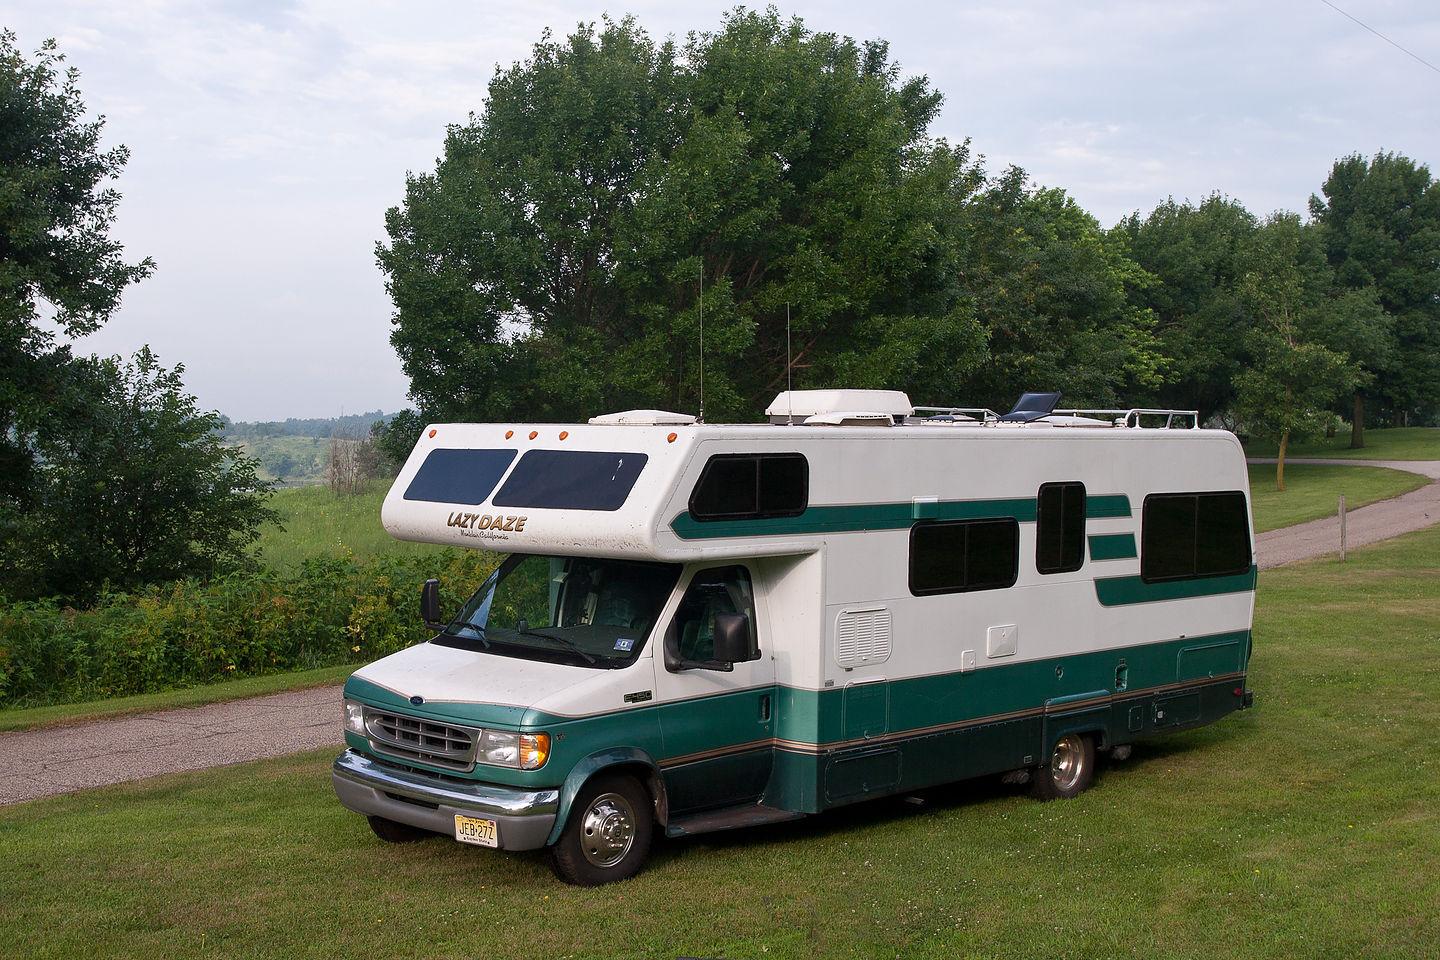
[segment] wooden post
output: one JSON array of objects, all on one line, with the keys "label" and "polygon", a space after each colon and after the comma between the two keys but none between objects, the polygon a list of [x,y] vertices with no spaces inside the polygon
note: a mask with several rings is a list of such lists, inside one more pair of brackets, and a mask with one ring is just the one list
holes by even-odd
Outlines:
[{"label": "wooden post", "polygon": [[1339,501],[1338,512],[1340,527],[1340,562],[1346,562],[1346,548],[1347,544],[1346,527],[1346,498],[1344,494],[1339,494]]}]

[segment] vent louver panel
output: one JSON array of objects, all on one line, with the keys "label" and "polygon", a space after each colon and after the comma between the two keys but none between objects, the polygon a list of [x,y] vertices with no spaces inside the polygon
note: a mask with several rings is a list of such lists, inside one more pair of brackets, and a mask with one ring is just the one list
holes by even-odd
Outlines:
[{"label": "vent louver panel", "polygon": [[851,667],[862,665],[883,663],[889,658],[891,646],[891,616],[888,608],[880,607],[860,610],[845,610],[840,613],[836,626],[836,661],[840,666]]}]

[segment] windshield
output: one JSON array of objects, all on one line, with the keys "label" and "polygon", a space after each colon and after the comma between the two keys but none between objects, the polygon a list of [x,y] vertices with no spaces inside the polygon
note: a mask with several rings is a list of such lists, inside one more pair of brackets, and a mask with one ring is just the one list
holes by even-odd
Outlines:
[{"label": "windshield", "polygon": [[433,643],[517,657],[610,669],[627,666],[640,652],[678,578],[679,565],[616,560],[517,554],[509,557],[481,586]]}]

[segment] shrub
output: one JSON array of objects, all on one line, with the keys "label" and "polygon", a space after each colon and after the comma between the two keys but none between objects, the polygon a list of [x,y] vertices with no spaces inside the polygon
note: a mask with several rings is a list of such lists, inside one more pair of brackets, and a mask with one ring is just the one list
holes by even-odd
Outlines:
[{"label": "shrub", "polygon": [[26,707],[162,691],[235,678],[365,661],[388,654],[430,636],[418,617],[418,587],[429,576],[440,576],[452,608],[496,566],[495,555],[473,551],[448,551],[437,556],[375,556],[361,560],[347,552],[305,560],[293,574],[238,573],[208,581],[184,580],[129,593],[104,593],[93,606],[80,610],[52,601],[29,601],[0,606],[0,708]]}]

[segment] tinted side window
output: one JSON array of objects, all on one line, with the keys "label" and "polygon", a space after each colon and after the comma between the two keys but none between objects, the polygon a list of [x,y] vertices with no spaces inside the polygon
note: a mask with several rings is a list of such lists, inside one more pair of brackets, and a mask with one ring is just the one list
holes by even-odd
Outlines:
[{"label": "tinted side window", "polygon": [[705,521],[797,516],[804,512],[808,504],[808,463],[802,454],[748,455],[727,455],[711,456],[689,500],[689,512],[696,520]]},{"label": "tinted side window", "polygon": [[917,524],[911,528],[909,582],[912,595],[924,595],[1006,588],[1014,584],[1018,574],[1018,522],[1012,518],[1003,519],[948,521]]},{"label": "tinted side window", "polygon": [[515,450],[499,449],[454,449],[438,448],[429,453],[404,493],[404,499],[411,500],[477,505],[484,502],[516,456]]},{"label": "tinted side window", "polygon": [[1083,565],[1086,506],[1086,494],[1084,484],[1076,482],[1042,484],[1037,497],[1037,532],[1036,567],[1041,574],[1052,574],[1077,570]]},{"label": "tinted side window", "polygon": [[1150,495],[1144,502],[1142,525],[1141,577],[1148,582],[1238,574],[1249,570],[1250,542],[1244,495],[1240,492],[1219,493],[1171,494]]},{"label": "tinted side window", "polygon": [[616,511],[623,505],[648,459],[645,454],[618,452],[538,450],[526,452],[493,499],[494,506]]}]

